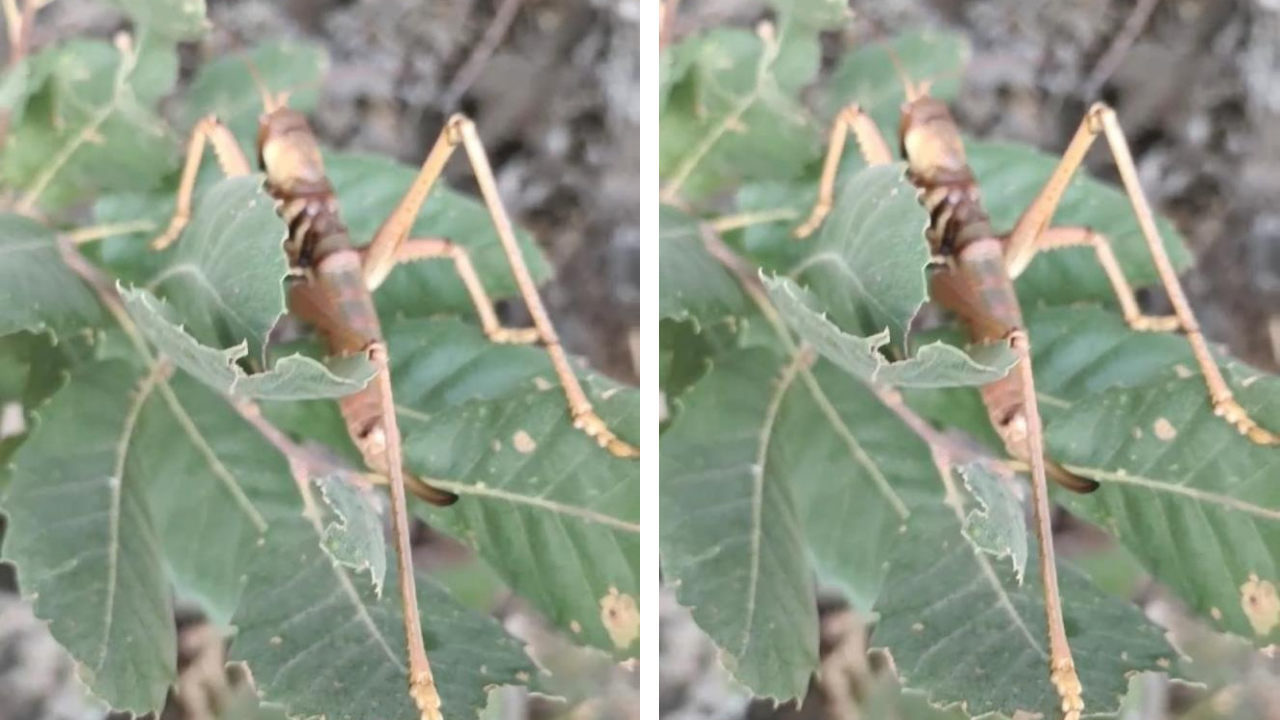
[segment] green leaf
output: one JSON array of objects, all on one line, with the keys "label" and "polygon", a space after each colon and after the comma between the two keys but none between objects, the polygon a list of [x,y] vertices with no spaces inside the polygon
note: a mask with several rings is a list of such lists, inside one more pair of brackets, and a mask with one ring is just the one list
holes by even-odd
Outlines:
[{"label": "green leaf", "polygon": [[253,147],[258,127],[258,119],[264,109],[253,72],[257,73],[266,89],[273,94],[288,92],[289,106],[304,112],[313,111],[318,105],[321,85],[329,67],[329,59],[325,48],[318,44],[289,39],[258,45],[248,52],[221,56],[202,65],[185,94],[182,128],[189,131],[203,116],[214,115],[232,131],[244,147]]},{"label": "green leaf", "polygon": [[[905,689],[923,691],[933,705],[963,704],[970,717],[998,713],[1011,717],[1019,711],[1053,717],[1060,714],[1060,700],[1049,680],[1043,592],[1039,582],[1018,583],[1011,565],[995,562],[965,538],[959,521],[948,508],[912,517],[913,531],[895,555],[877,609],[880,618],[869,644],[889,650]],[[1136,671],[1170,668],[1178,656],[1164,638],[1163,630],[1147,620],[1136,606],[1101,593],[1073,569],[1060,565],[1060,586],[1066,628],[1084,691],[1087,713],[1114,714],[1127,687],[1126,675]],[[1028,559],[1028,577],[1039,578],[1038,557]]]},{"label": "green leaf", "polygon": [[190,222],[178,240],[166,267],[148,283],[147,288],[167,299],[187,332],[206,346],[221,347],[246,342],[251,362],[263,363],[267,336],[285,310],[284,279],[288,273],[288,261],[282,245],[288,230],[275,209],[275,200],[262,189],[262,175],[223,179],[201,197]]},{"label": "green leaf", "polygon": [[[718,29],[689,39],[671,50],[686,58],[687,69],[680,84],[670,90],[661,120],[660,175],[669,192],[678,191],[682,196],[700,199],[743,179],[790,179],[818,157],[817,130],[808,113],[792,94],[810,81],[817,62],[794,62],[793,47],[738,29]],[[783,39],[804,42],[803,52],[810,52],[812,37],[790,33]]]},{"label": "green leaf", "polygon": [[[462,496],[458,504],[442,510],[416,506],[433,524],[472,546],[520,596],[533,604],[553,623],[568,630],[575,640],[626,658],[637,654],[639,630],[639,465],[635,460],[615,458],[573,426],[561,388],[557,386],[544,390],[531,389],[497,400],[473,402],[429,413],[429,417],[401,412],[406,464],[413,471],[433,479],[431,483]],[[625,439],[638,436],[638,392],[613,387],[591,393],[598,413]]]},{"label": "green leaf", "polygon": [[[803,375],[785,396],[771,440],[770,454],[777,469],[768,478],[791,483],[810,553],[824,581],[839,588],[854,608],[869,613],[879,593],[888,556],[901,541],[906,519],[921,504],[937,504],[942,495],[928,447],[863,384],[830,363],[821,362],[813,368],[811,378]],[[738,392],[752,392],[744,386]]]},{"label": "green leaf", "polygon": [[671,402],[692,386],[711,369],[711,364],[714,356],[737,349],[735,328],[738,324],[734,321],[706,328],[699,327],[692,320],[679,322],[663,318],[659,325],[659,387],[664,395],[669,412],[678,408]]},{"label": "green leaf", "polygon": [[199,38],[204,34],[209,24],[206,19],[205,0],[111,0],[130,15],[135,23],[144,29],[174,40],[190,40]]},{"label": "green leaf", "polygon": [[664,205],[660,209],[659,263],[659,316],[663,318],[692,319],[696,326],[714,324],[722,320],[742,314],[746,307],[746,299],[734,276],[707,251],[701,237],[697,220],[674,208]]},{"label": "green leaf", "polygon": [[202,344],[169,318],[173,311],[144,289],[121,288],[120,292],[126,309],[146,337],[166,356],[178,366],[219,392],[236,397],[273,400],[298,400],[342,397],[363,388],[375,374],[375,369],[363,355],[335,359],[328,366],[298,353],[281,358],[268,370],[248,375],[237,364],[249,355],[246,342],[224,349],[216,349]]},{"label": "green leaf", "polygon": [[[1117,258],[1131,286],[1139,288],[1158,283],[1158,277],[1128,198],[1119,188],[1079,171],[1072,180],[1053,219],[1054,226],[1087,226],[1109,238]],[[1030,204],[1058,163],[1059,157],[1039,152],[1022,144],[967,140],[969,160],[983,194],[984,204],[997,231],[1008,231]],[[1088,300],[1097,300],[1116,305],[1114,292],[1091,248],[1075,248],[1044,253],[1036,257],[1016,283],[1023,307],[1045,304],[1063,305]],[[1190,267],[1191,259],[1182,236],[1167,219],[1157,215],[1156,224],[1173,265],[1180,270]],[[1109,153],[1101,138],[1094,153]]]},{"label": "green leaf", "polygon": [[[1076,401],[1047,427],[1048,453],[1076,473],[1099,480],[1102,488],[1089,496],[1066,498],[1067,507],[1109,530],[1166,586],[1216,627],[1244,636],[1263,646],[1280,638],[1280,610],[1264,599],[1280,580],[1280,487],[1274,480],[1280,470],[1280,452],[1251,442],[1223,420],[1214,415],[1202,377],[1191,376],[1128,389],[1114,389]],[[1256,375],[1238,400],[1265,427],[1280,428],[1280,378]]]},{"label": "green leaf", "polygon": [[795,365],[786,368],[767,350],[749,350],[725,358],[682,399],[684,407],[663,437],[660,465],[660,545],[664,577],[675,589],[679,603],[690,608],[697,623],[719,647],[725,667],[757,696],[783,700],[802,696],[818,663],[817,609],[800,518],[787,476],[779,471],[777,450],[786,450],[772,439],[781,406],[796,377]]},{"label": "green leaf", "polygon": [[[817,184],[815,180],[775,182],[764,181],[743,185],[735,196],[736,212],[745,216],[776,218],[769,222],[756,222],[742,229],[740,247],[751,260],[765,269],[781,272],[787,272],[805,258],[813,249],[814,240],[798,241],[793,232],[809,214],[817,198]],[[843,176],[836,188],[842,188],[849,177]]]},{"label": "green leaf", "polygon": [[32,220],[16,215],[0,214],[0,337],[23,330],[37,332],[48,330],[57,335],[64,335],[99,325],[104,321],[104,314],[93,293],[62,261],[53,232]]},{"label": "green leaf", "polygon": [[37,409],[65,384],[67,373],[78,365],[91,361],[95,349],[93,336],[81,336],[73,340],[58,341],[48,333],[21,332],[0,338],[0,405],[10,402],[17,402],[29,413]]},{"label": "green leaf", "polygon": [[194,597],[215,622],[225,624],[233,612],[242,587],[245,564],[268,526],[282,516],[294,514],[301,505],[288,463],[266,439],[219,396],[191,377],[180,375],[160,386],[141,414],[130,452],[146,460],[137,475],[144,483],[160,535],[163,554],[180,593]]},{"label": "green leaf", "polygon": [[845,0],[770,0],[770,5],[787,21],[794,22],[812,35],[815,29],[835,29],[846,25],[854,16]]},{"label": "green leaf", "polygon": [[44,409],[42,422],[15,455],[13,476],[2,504],[9,521],[4,544],[4,557],[18,568],[25,597],[32,602],[37,616],[49,623],[51,633],[76,661],[79,675],[92,691],[114,708],[139,714],[161,710],[168,686],[176,679],[176,642],[169,589],[156,521],[147,499],[144,478],[151,459],[133,450],[140,417],[156,388],[158,376],[141,377],[122,362],[95,365],[77,377]]},{"label": "green leaf", "polygon": [[1032,361],[1042,413],[1048,423],[1076,401],[1094,393],[1106,392],[1119,387],[1134,387],[1181,375],[1186,376],[1198,371],[1189,343],[1179,334],[1137,332],[1130,330],[1118,312],[1096,307],[1075,307],[1030,308],[1025,316],[1032,342]]},{"label": "green leaf", "polygon": [[914,84],[929,82],[930,96],[949,101],[959,96],[966,66],[972,53],[969,41],[961,34],[929,28],[898,35],[887,41],[864,46],[844,55],[826,83],[822,117],[829,123],[842,108],[854,102],[872,117],[891,147],[896,147],[900,108],[907,98],[899,67]]},{"label": "green leaf", "polygon": [[314,480],[321,492],[321,496],[332,512],[333,518],[324,528],[320,544],[334,562],[357,571],[369,570],[376,597],[381,596],[387,565],[383,524],[380,516],[368,497],[340,474],[331,474]]},{"label": "green leaf", "polygon": [[452,318],[398,320],[385,326],[384,333],[389,349],[393,391],[404,420],[428,420],[432,412],[471,401],[497,399],[526,394],[530,390],[548,387],[556,382],[547,354],[540,348],[528,345],[499,344],[490,341],[477,326]]},{"label": "green leaf", "polygon": [[990,467],[980,462],[971,462],[956,468],[975,504],[964,519],[961,530],[967,540],[976,548],[998,558],[1010,556],[1017,582],[1022,584],[1028,553],[1028,545],[1025,515],[1021,504],[1002,480]]},{"label": "green leaf", "polygon": [[172,47],[144,40],[137,51],[124,53],[101,41],[73,40],[39,56],[44,86],[27,104],[21,124],[12,128],[0,166],[4,181],[25,191],[22,203],[57,209],[92,193],[147,190],[156,186],[177,166],[173,139],[165,124],[148,105],[167,90],[176,78],[176,57]]},{"label": "green leaf", "polygon": [[890,341],[888,328],[867,338],[844,333],[815,307],[820,304],[812,295],[784,277],[764,277],[763,282],[779,313],[796,333],[825,357],[861,380],[887,386],[930,387],[948,387],[962,385],[981,385],[1003,377],[1017,361],[1007,344],[977,346],[970,356],[958,348],[939,341],[920,347],[912,358],[894,362],[887,361],[880,352]]},{"label": "green leaf", "polygon": [[[322,715],[335,720],[418,717],[407,691],[405,640],[399,593],[377,594],[366,580],[337,565],[320,547],[322,530],[299,518],[274,524],[266,544],[251,567],[245,594],[233,620],[238,632],[229,652],[229,660],[247,662],[263,700],[283,705],[290,717]],[[487,687],[531,683],[535,669],[519,642],[505,633],[496,621],[463,608],[432,580],[420,575],[417,584],[426,647],[447,720],[474,720],[485,703]],[[399,583],[393,566],[386,579],[389,585]]]},{"label": "green leaf", "polygon": [[41,68],[28,57],[15,64],[11,64],[0,72],[0,117],[5,118],[9,126],[20,125],[29,99],[43,82],[43,77],[32,77]]}]

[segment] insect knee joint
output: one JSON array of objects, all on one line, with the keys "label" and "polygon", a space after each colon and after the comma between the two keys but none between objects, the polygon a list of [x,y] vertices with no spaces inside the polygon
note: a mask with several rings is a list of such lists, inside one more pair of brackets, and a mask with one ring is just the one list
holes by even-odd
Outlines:
[{"label": "insect knee joint", "polygon": [[376,365],[386,363],[388,359],[387,347],[384,343],[377,341],[372,341],[365,347],[365,351],[370,361]]},{"label": "insect knee joint", "polygon": [[445,129],[445,137],[450,144],[457,145],[462,144],[465,133],[468,128],[473,127],[473,123],[471,119],[463,114],[459,113],[451,116],[447,122]]},{"label": "insect knee joint", "polygon": [[1108,104],[1101,102],[1096,102],[1091,105],[1087,115],[1087,121],[1089,130],[1094,133],[1099,133],[1104,131],[1105,123],[1108,118],[1114,118],[1114,111]]}]

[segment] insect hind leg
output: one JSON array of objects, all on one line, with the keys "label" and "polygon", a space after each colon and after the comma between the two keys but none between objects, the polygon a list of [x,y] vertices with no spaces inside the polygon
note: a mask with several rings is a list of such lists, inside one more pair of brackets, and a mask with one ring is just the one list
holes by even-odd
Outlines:
[{"label": "insect hind leg", "polygon": [[1280,435],[1260,426],[1236,400],[1210,350],[1159,234],[1150,205],[1140,185],[1134,160],[1114,111],[1105,104],[1096,103],[1089,110],[1059,163],[1042,190],[1020,218],[1006,240],[1006,267],[1013,278],[1023,271],[1040,248],[1052,217],[1066,191],[1069,182],[1081,165],[1088,150],[1099,136],[1105,137],[1162,285],[1173,306],[1178,330],[1185,336],[1202,371],[1215,414],[1224,419],[1252,441],[1262,445],[1280,445]]},{"label": "insect hind leg", "polygon": [[396,208],[379,229],[366,249],[364,272],[366,283],[371,289],[377,287],[395,265],[418,213],[447,162],[460,146],[466,154],[522,298],[529,310],[538,340],[548,354],[561,385],[575,426],[616,457],[638,458],[639,450],[616,435],[595,411],[573,370],[539,294],[515,237],[513,226],[498,193],[496,180],[483,145],[471,120],[462,115],[455,115],[449,119],[414,181]]}]

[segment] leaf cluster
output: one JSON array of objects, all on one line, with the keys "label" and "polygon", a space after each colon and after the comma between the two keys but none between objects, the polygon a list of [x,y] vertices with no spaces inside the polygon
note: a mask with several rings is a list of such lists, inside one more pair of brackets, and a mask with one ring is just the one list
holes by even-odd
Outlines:
[{"label": "leaf cluster", "polygon": [[[192,602],[231,638],[230,659],[247,664],[261,698],[292,717],[408,717],[416,714],[408,697],[397,579],[383,539],[385,500],[366,484],[333,400],[365,386],[374,370],[364,358],[324,358],[312,330],[286,317],[286,228],[259,175],[223,180],[210,155],[200,170],[191,223],[175,245],[159,253],[147,246],[173,212],[183,141],[197,119],[213,113],[231,127],[250,156],[260,103],[250,65],[271,92],[289,91],[292,107],[313,110],[328,63],[323,48],[286,40],[204,63],[181,92],[176,92],[178,42],[198,40],[208,28],[203,1],[118,0],[134,27],[111,42],[80,38],[47,47],[7,70],[0,96],[10,124],[0,168],[7,206],[0,216],[0,402],[21,407],[23,428],[0,446],[0,509],[7,519],[2,558],[15,567],[23,595],[72,658],[87,689],[117,711],[159,714],[178,668],[173,606]],[[548,360],[538,347],[493,346],[480,330],[464,287],[446,261],[398,267],[375,297],[390,350],[394,388],[408,469],[462,496],[452,509],[413,508],[416,513],[478,552],[478,561],[576,643],[622,660],[638,654],[638,464],[613,458],[574,428]],[[456,599],[448,587],[424,575],[417,580],[426,643],[448,719],[476,718],[493,686],[544,684],[523,645],[489,617],[483,601]],[[327,167],[355,243],[365,242],[405,191],[417,170],[377,156],[325,151]],[[482,282],[496,300],[517,291],[485,207],[467,196],[442,187],[426,201],[414,234],[449,238],[468,247]],[[624,437],[637,435],[637,393],[585,372],[585,384],[601,415]],[[291,466],[280,444],[345,460],[324,472]],[[529,235],[518,234],[535,279],[546,280],[549,267]]]},{"label": "leaf cluster", "polygon": [[[957,467],[911,423],[923,416],[939,431],[967,433],[1002,458],[976,387],[1008,372],[1014,358],[1002,347],[965,347],[951,319],[930,315],[933,329],[921,332],[930,258],[923,232],[929,221],[900,165],[867,168],[851,142],[837,180],[835,206],[819,234],[801,242],[791,236],[815,200],[827,128],[841,106],[856,102],[893,139],[903,96],[900,70],[945,100],[956,97],[969,48],[964,38],[926,29],[844,53],[819,83],[819,33],[849,23],[826,2],[778,3],[774,23],[751,30],[718,26],[665,48],[662,59],[661,384],[666,400],[661,462],[661,560],[665,579],[719,649],[726,667],[752,694],[781,701],[803,696],[820,660],[815,588],[828,586],[874,622],[869,644],[892,655],[902,686],[937,707],[958,705],[967,716],[1028,712],[1057,717],[1057,697],[1047,681],[1047,643],[1037,555],[1026,530],[1019,487],[989,464]],[[1262,647],[1280,640],[1280,611],[1273,594],[1280,577],[1280,452],[1252,444],[1214,414],[1189,348],[1180,336],[1136,333],[1124,325],[1104,274],[1088,248],[1040,255],[1016,283],[1034,349],[1033,363],[1051,458],[1103,485],[1094,495],[1054,495],[1073,513],[1099,526],[1206,625]],[[1116,714],[1134,673],[1156,671],[1186,676],[1164,633],[1125,598],[1106,592],[1070,558],[1060,559],[1066,625],[1090,713]],[[1043,184],[1057,159],[1020,144],[968,140],[969,159],[996,229],[1008,229]],[[1118,188],[1082,174],[1074,179],[1054,223],[1089,226],[1111,238],[1124,271],[1137,288],[1157,281],[1130,205]],[[1220,353],[1225,373],[1243,405],[1264,425],[1280,428],[1280,381]],[[1191,260],[1177,229],[1162,218],[1158,228],[1178,269]]]}]

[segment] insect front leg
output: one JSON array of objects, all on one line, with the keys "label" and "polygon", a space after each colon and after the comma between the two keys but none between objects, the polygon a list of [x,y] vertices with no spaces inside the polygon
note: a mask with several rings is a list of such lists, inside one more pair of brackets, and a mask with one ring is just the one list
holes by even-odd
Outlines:
[{"label": "insect front leg", "polygon": [[516,240],[512,224],[502,203],[487,155],[472,122],[464,116],[456,115],[451,118],[427,157],[417,177],[397,207],[379,229],[365,251],[364,272],[366,283],[371,289],[378,286],[403,255],[402,247],[423,203],[455,150],[461,146],[466,153],[518,287],[531,315],[537,337],[548,353],[565,395],[575,425],[614,455],[620,457],[638,457],[638,449],[619,438],[596,413],[575,375],[538,293]]},{"label": "insect front leg", "polygon": [[848,135],[853,134],[861,153],[868,165],[881,165],[893,163],[893,157],[888,145],[872,119],[855,104],[846,107],[840,111],[831,127],[828,149],[819,186],[819,195],[808,219],[793,232],[797,240],[806,238],[818,229],[832,208],[836,177],[845,148]]},{"label": "insect front leg", "polygon": [[[1263,445],[1280,445],[1280,436],[1258,425],[1235,399],[1212,355],[1158,232],[1150,205],[1139,183],[1135,163],[1114,111],[1104,104],[1098,103],[1090,108],[1057,167],[1038,196],[1027,209],[1007,237],[1006,266],[1012,278],[1020,275],[1043,244],[1043,238],[1070,180],[1082,163],[1086,153],[1100,134],[1105,136],[1160,279],[1174,309],[1177,327],[1186,337],[1204,376],[1215,414],[1222,417],[1254,442]],[[1114,287],[1120,275],[1107,270]],[[1127,317],[1139,318],[1130,309],[1126,309]],[[1118,290],[1123,305],[1125,296]]]},{"label": "insect front leg", "polygon": [[197,123],[188,142],[185,162],[178,190],[175,213],[165,231],[151,242],[152,249],[162,250],[176,240],[190,219],[191,206],[197,174],[207,145],[212,145],[219,166],[224,174],[230,177],[249,175],[252,171],[249,163],[230,131],[213,116],[207,116]]}]

